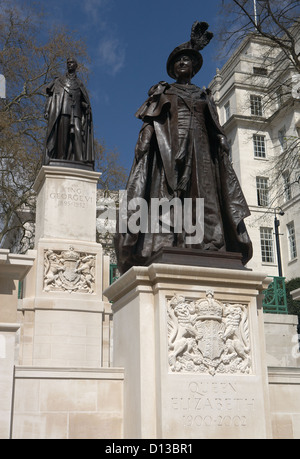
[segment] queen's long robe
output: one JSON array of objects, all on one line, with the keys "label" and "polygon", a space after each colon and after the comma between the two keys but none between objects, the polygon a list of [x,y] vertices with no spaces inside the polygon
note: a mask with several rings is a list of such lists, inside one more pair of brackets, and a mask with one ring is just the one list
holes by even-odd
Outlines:
[{"label": "queen's long robe", "polygon": [[[224,131],[220,125],[214,101],[208,90],[203,90],[194,85],[183,85],[161,82],[150,89],[149,97],[135,115],[144,122],[140,132],[135,151],[135,158],[126,187],[128,204],[133,198],[143,198],[151,209],[150,201],[154,198],[171,200],[178,195],[184,204],[184,198],[200,198],[204,198],[204,237],[201,243],[191,246],[204,250],[219,250],[241,253],[244,265],[252,257],[252,245],[244,224],[244,219],[251,214],[226,151],[221,147],[220,138],[226,138]],[[158,232],[139,232],[134,234],[129,231],[116,233],[115,245],[120,273],[126,272],[132,265],[144,265],[148,259],[164,247],[191,247],[187,242],[187,233],[183,230],[181,234],[176,234],[172,230],[168,233]],[[195,222],[195,210],[193,206],[193,222]],[[133,211],[128,211],[129,218]],[[149,221],[151,217],[149,209]]]}]

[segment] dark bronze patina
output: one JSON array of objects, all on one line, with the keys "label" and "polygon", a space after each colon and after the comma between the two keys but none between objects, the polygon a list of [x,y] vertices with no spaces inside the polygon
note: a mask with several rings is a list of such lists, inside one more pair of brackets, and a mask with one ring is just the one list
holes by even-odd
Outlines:
[{"label": "dark bronze patina", "polygon": [[86,89],[76,74],[77,62],[74,58],[67,58],[67,73],[54,79],[46,88],[47,100],[45,111],[45,118],[48,122],[44,160],[44,164],[56,165],[94,169],[94,159],[93,128],[91,108],[88,94]]},{"label": "dark bronze patina", "polygon": [[143,123],[135,150],[135,157],[127,185],[127,201],[137,197],[144,198],[149,204],[152,198],[167,198],[170,202],[175,196],[180,198],[184,204],[184,198],[204,198],[204,240],[199,244],[190,246],[186,242],[186,235],[184,231],[180,234],[171,231],[167,233],[119,233],[114,237],[119,269],[122,274],[134,265],[146,265],[153,261],[162,262],[167,260],[175,262],[189,264],[188,259],[195,265],[200,264],[191,254],[191,249],[198,255],[211,253],[212,257],[203,257],[205,266],[213,260],[216,266],[237,268],[236,258],[240,258],[241,267],[245,265],[252,255],[252,245],[243,221],[250,213],[239,183],[228,156],[229,148],[225,133],[219,122],[218,116],[214,101],[208,89],[201,89],[191,83],[191,79],[202,67],[202,57],[199,51],[207,45],[213,36],[205,22],[195,22],[192,27],[190,41],[175,48],[168,58],[167,69],[169,76],[177,81],[173,83],[161,82],[149,89],[149,97],[135,114]]}]

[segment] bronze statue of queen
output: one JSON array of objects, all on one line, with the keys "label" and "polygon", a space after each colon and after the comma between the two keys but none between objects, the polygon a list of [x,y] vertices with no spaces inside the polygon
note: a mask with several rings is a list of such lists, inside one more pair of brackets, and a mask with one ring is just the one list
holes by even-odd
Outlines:
[{"label": "bronze statue of queen", "polygon": [[[204,198],[204,233],[202,242],[190,246],[184,229],[179,235],[172,231],[140,232],[118,232],[115,237],[115,245],[119,269],[122,274],[135,265],[143,265],[164,247],[176,247],[198,249],[202,251],[212,251],[237,252],[241,254],[243,265],[252,257],[252,245],[243,221],[250,213],[239,183],[229,158],[229,146],[223,129],[220,124],[213,97],[208,89],[202,89],[191,83],[193,76],[198,73],[202,66],[203,60],[199,51],[209,43],[213,35],[208,29],[208,23],[196,21],[192,27],[190,40],[173,49],[167,61],[167,74],[176,81],[170,84],[163,81],[153,86],[149,91],[147,100],[135,114],[143,123],[135,149],[135,157],[126,188],[128,202],[136,197],[145,199],[151,212],[150,200],[154,198],[171,200],[178,196],[184,205],[185,198],[191,198],[195,204],[197,198]],[[196,219],[194,207],[192,219]]]}]

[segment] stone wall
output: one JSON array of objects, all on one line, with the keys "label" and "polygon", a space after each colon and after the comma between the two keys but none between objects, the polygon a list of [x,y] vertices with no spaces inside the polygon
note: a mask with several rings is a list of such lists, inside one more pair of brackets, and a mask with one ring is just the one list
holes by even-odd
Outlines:
[{"label": "stone wall", "polygon": [[12,439],[77,439],[122,438],[123,432],[123,371],[119,369],[96,369],[64,368],[54,369],[27,367],[20,367],[16,366],[15,373],[14,404],[13,408]]}]

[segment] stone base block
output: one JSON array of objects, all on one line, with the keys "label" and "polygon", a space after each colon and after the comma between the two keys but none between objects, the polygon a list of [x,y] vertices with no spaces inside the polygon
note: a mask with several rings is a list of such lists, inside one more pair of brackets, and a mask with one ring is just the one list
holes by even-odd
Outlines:
[{"label": "stone base block", "polygon": [[0,323],[0,439],[6,439],[10,438],[11,420],[12,415],[11,411],[13,394],[12,393],[14,369],[15,357],[16,333],[19,328],[19,324],[15,323]]},{"label": "stone base block", "polygon": [[298,324],[298,318],[296,315],[264,313],[264,324],[266,347],[266,358],[268,367],[300,367],[299,348],[299,338],[297,330]]},{"label": "stone base block", "polygon": [[290,367],[269,367],[269,382],[270,402],[272,418],[273,439],[300,439],[300,368]]},{"label": "stone base block", "polygon": [[122,418],[123,404],[123,371],[116,368],[110,369],[52,368],[42,368],[17,366],[15,372],[14,401],[14,412],[12,430],[12,439],[94,439],[123,438],[123,422]]},{"label": "stone base block", "polygon": [[147,267],[133,267],[103,293],[113,302],[114,322],[114,365],[125,369],[124,432],[125,438],[193,439],[198,438],[271,438],[271,429],[265,347],[260,292],[268,285],[264,274],[241,270],[161,264],[154,264]]}]

